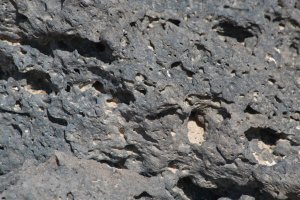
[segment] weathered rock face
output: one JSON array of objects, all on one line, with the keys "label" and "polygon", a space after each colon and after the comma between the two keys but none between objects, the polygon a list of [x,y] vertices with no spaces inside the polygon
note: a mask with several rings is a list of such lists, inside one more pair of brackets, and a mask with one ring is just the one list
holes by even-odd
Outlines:
[{"label": "weathered rock face", "polygon": [[164,182],[162,181],[162,177],[155,177],[147,178],[135,172],[127,170],[123,170],[111,168],[107,165],[98,163],[94,161],[84,159],[80,160],[56,151],[55,156],[51,157],[48,161],[38,166],[34,166],[34,163],[25,161],[23,166],[15,176],[18,180],[15,185],[8,188],[2,195],[10,199],[39,199],[43,196],[43,199],[58,199],[64,197],[64,199],[133,199],[131,198],[138,199],[142,197],[155,196],[159,199],[168,199],[172,197],[164,188]]},{"label": "weathered rock face", "polygon": [[210,199],[300,199],[300,4],[299,0],[209,1],[184,0],[180,1],[101,0],[1,0],[0,7],[0,192],[2,199]]}]

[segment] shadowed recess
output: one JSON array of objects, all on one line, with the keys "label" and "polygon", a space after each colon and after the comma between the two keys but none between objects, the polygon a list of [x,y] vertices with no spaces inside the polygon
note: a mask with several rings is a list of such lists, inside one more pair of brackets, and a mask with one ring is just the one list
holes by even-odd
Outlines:
[{"label": "shadowed recess", "polygon": [[249,28],[241,27],[243,26],[238,26],[235,22],[227,20],[226,21],[222,21],[213,28],[216,28],[218,34],[229,37],[234,38],[239,42],[245,42],[243,41],[247,38],[254,37],[254,34],[251,32]]},{"label": "shadowed recess", "polygon": [[216,194],[216,189],[210,188],[212,189],[205,188],[201,188],[193,183],[191,177],[186,177],[179,179],[179,180],[177,184],[178,187],[183,190],[184,194],[191,200],[215,200],[221,197],[220,195]]},{"label": "shadowed recess", "polygon": [[34,39],[30,38],[24,38],[21,44],[30,46],[37,49],[44,54],[49,56],[53,56],[55,50],[67,51],[72,52],[76,50],[81,56],[88,57],[94,57],[106,63],[111,63],[116,59],[113,55],[113,50],[106,41],[95,42],[88,39],[84,38],[74,35],[66,36],[68,35],[54,35],[50,36],[40,36]]},{"label": "shadowed recess", "polygon": [[280,139],[285,139],[284,134],[278,133],[274,130],[270,128],[252,127],[245,132],[246,139],[247,137],[248,141],[250,141],[254,139],[256,139],[260,140],[266,144],[269,145],[276,145],[276,142]]}]

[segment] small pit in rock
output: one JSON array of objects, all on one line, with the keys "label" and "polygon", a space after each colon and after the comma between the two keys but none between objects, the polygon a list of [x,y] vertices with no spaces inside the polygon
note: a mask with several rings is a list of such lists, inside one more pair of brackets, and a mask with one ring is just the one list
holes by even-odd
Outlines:
[{"label": "small pit in rock", "polygon": [[252,153],[258,164],[262,165],[271,166],[272,166],[277,163],[279,157],[278,156],[274,154],[274,149],[276,146],[278,141],[285,138],[283,134],[282,133],[278,133],[274,130],[270,128],[252,127],[246,131],[245,134],[246,137],[250,143],[257,145],[253,153]]},{"label": "small pit in rock", "polygon": [[101,93],[105,93],[104,87],[102,83],[98,81],[96,81],[92,86],[94,89]]},{"label": "small pit in rock", "polygon": [[190,142],[190,143],[194,144],[198,144],[200,145],[205,141],[204,136],[205,132],[204,128],[204,124],[200,122],[198,114],[194,112],[192,112],[187,123],[188,134],[188,138]]},{"label": "small pit in rock", "polygon": [[29,71],[24,74],[20,74],[20,76],[24,77],[26,80],[27,81],[27,85],[24,86],[24,89],[28,92],[32,94],[50,94],[53,90],[53,84],[51,83],[51,79],[49,75],[49,74],[46,73],[41,71],[33,70],[31,71]]},{"label": "small pit in rock", "polygon": [[217,199],[221,197],[218,193],[217,189],[213,188],[202,188],[195,184],[192,177],[183,177],[182,179],[181,177],[177,183],[177,187],[181,189],[184,193],[188,199],[193,200],[210,200]]},{"label": "small pit in rock", "polygon": [[218,24],[213,28],[216,28],[218,34],[219,34],[226,37],[234,38],[239,42],[244,42],[246,38],[250,38],[255,36],[254,35],[251,31],[252,27],[245,27],[239,26],[236,22],[229,20],[221,20],[219,24]]},{"label": "small pit in rock", "polygon": [[276,132],[276,131],[270,128],[252,127],[245,132],[246,139],[247,137],[248,141],[250,141],[254,139],[257,139],[267,145],[271,146],[276,145],[276,143],[280,138],[284,139],[283,135]]}]

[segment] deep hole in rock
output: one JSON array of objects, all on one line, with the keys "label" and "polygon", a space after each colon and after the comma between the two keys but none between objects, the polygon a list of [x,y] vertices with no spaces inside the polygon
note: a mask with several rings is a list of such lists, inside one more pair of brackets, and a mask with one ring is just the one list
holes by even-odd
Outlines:
[{"label": "deep hole in rock", "polygon": [[140,154],[140,152],[136,146],[132,144],[128,144],[130,145],[126,145],[124,149],[128,151],[132,151],[133,153]]},{"label": "deep hole in rock", "polygon": [[272,21],[272,19],[270,15],[266,14],[265,13],[264,18],[268,20],[268,21]]},{"label": "deep hole in rock", "polygon": [[148,168],[148,171],[144,171],[139,173],[141,175],[145,177],[150,177],[148,178],[155,176],[157,176],[157,172],[151,171],[150,172]]},{"label": "deep hole in rock", "polygon": [[43,93],[43,91],[48,94],[52,92],[53,88],[53,86],[50,79],[50,75],[44,72],[33,70],[32,71],[26,72],[25,77],[26,75],[27,83],[28,85],[30,90],[34,90],[38,91],[34,93]]},{"label": "deep hole in rock", "polygon": [[29,21],[28,17],[20,13],[17,13],[16,16],[16,21],[19,25],[19,23],[24,23]]},{"label": "deep hole in rock", "polygon": [[248,104],[244,111],[245,113],[254,114],[259,114],[261,113],[255,110],[249,105]]},{"label": "deep hole in rock", "polygon": [[218,33],[221,35],[229,37],[234,38],[239,42],[244,42],[245,39],[254,36],[254,34],[249,31],[249,28],[241,27],[243,26],[238,26],[235,22],[227,20],[225,21],[221,21],[217,26],[213,27],[216,28]]},{"label": "deep hole in rock", "polygon": [[181,25],[180,24],[180,20],[174,19],[169,19],[167,20],[177,26]]},{"label": "deep hole in rock", "polygon": [[24,38],[21,44],[30,46],[37,49],[44,54],[48,55],[53,56],[53,51],[60,50],[72,52],[76,50],[81,55],[87,57],[94,57],[106,63],[111,63],[116,59],[113,55],[113,50],[106,41],[95,42],[88,39],[84,38],[74,35],[53,35],[51,36],[39,36],[36,38]]},{"label": "deep hole in rock", "polygon": [[6,70],[2,69],[1,70],[1,65],[0,68],[0,80],[8,80],[11,76],[14,80],[19,81],[23,79],[26,79],[27,84],[24,88],[29,92],[33,94],[49,94],[53,91],[57,92],[58,90],[56,86],[51,82],[51,79],[49,74],[45,72],[37,70],[32,70],[25,73],[23,73],[19,72],[16,68],[11,68]]},{"label": "deep hole in rock", "polygon": [[171,68],[174,68],[179,67],[180,69],[181,70],[185,72],[188,78],[192,78],[195,73],[191,71],[184,67],[182,62],[180,61],[175,61],[177,62],[173,62],[171,65]]},{"label": "deep hole in rock", "polygon": [[267,80],[269,81],[268,82],[271,84],[275,84],[276,82],[276,80],[271,78]]},{"label": "deep hole in rock", "polygon": [[155,46],[151,40],[149,40],[150,49],[153,51],[155,50]]},{"label": "deep hole in rock", "polygon": [[4,54],[3,55],[0,51],[0,61],[1,59],[0,67],[0,80],[8,80],[9,77],[15,77],[15,74],[18,73],[17,68],[14,64],[13,62],[13,58],[9,57]]},{"label": "deep hole in rock", "polygon": [[130,22],[130,26],[132,27],[136,27],[136,22]]},{"label": "deep hole in rock", "polygon": [[126,159],[122,159],[117,161],[113,160],[103,160],[99,161],[100,163],[109,165],[110,167],[120,169],[127,169],[127,167],[125,165]]},{"label": "deep hole in rock", "polygon": [[70,92],[71,88],[71,86],[69,85],[67,85],[65,90],[66,92]]},{"label": "deep hole in rock", "polygon": [[87,69],[94,74],[101,77],[105,86],[105,91],[106,93],[110,93],[113,97],[113,99],[117,100],[120,103],[124,103],[128,105],[132,102],[133,104],[136,100],[132,92],[125,86],[124,81],[120,77],[116,77],[113,72],[106,71],[100,68],[96,67],[91,67]]},{"label": "deep hole in rock", "polygon": [[24,15],[19,12],[19,10],[18,6],[16,2],[12,0],[8,1],[12,4],[15,9],[16,15],[16,22],[18,25],[25,22],[29,21],[27,16]]},{"label": "deep hole in rock", "polygon": [[148,23],[156,22],[160,20],[160,18],[158,17],[153,17],[146,15],[143,19],[143,20],[146,19],[150,22]]},{"label": "deep hole in rock", "polygon": [[173,106],[168,106],[146,116],[147,119],[150,120],[155,120],[160,119],[169,115],[178,115],[178,117],[182,120],[184,120],[185,116],[181,113],[180,112],[181,108],[177,106],[175,106],[171,105]]},{"label": "deep hole in rock", "polygon": [[118,89],[120,90],[114,93],[113,94],[114,97],[118,99],[119,102],[124,103],[128,105],[132,102],[135,102],[135,98],[131,91],[127,90]]},{"label": "deep hole in rock", "polygon": [[221,196],[217,194],[217,189],[210,188],[212,189],[205,188],[201,188],[195,184],[194,183],[191,177],[185,177],[178,180],[177,185],[180,189],[182,189],[185,195],[191,200],[214,200],[220,198]]},{"label": "deep hole in rock", "polygon": [[67,126],[68,124],[67,120],[60,118],[58,118],[51,116],[52,115],[48,112],[50,111],[47,111],[47,115],[50,122],[61,125],[62,126]]},{"label": "deep hole in rock", "polygon": [[173,62],[171,65],[171,68],[175,67],[183,65],[182,64],[182,62],[180,61],[175,61],[177,62]]},{"label": "deep hole in rock", "polygon": [[[55,43],[56,48],[61,50],[68,51],[69,49],[68,45],[62,40],[60,40],[56,41],[56,45]],[[49,52],[46,53],[49,54],[50,54],[50,50]],[[38,45],[37,43],[36,45]],[[50,43],[49,45],[51,45]]]},{"label": "deep hole in rock", "polygon": [[98,81],[97,81],[93,83],[92,87],[94,88],[101,93],[105,93],[104,87],[103,84]]},{"label": "deep hole in rock", "polygon": [[224,119],[230,119],[231,118],[231,114],[226,110],[228,109],[222,108],[218,108],[220,109],[216,109],[218,110],[218,114],[220,114],[223,118]]},{"label": "deep hole in rock", "polygon": [[20,100],[17,100],[15,104],[15,105],[14,109],[17,110],[21,110],[22,109],[22,105]]},{"label": "deep hole in rock", "polygon": [[146,199],[152,199],[152,196],[145,191],[140,194],[136,196],[134,196],[134,199],[143,199],[141,198]]},{"label": "deep hole in rock", "polygon": [[101,152],[104,154],[109,158],[107,159],[99,161],[102,163],[105,163],[112,167],[114,167],[120,169],[127,169],[127,167],[125,165],[127,158],[120,157],[107,152]]},{"label": "deep hole in rock", "polygon": [[18,130],[18,133],[22,136],[23,133],[20,127],[18,127],[20,126],[16,124],[12,124],[12,126],[17,132]]},{"label": "deep hole in rock", "polygon": [[75,72],[79,74],[80,74],[80,70],[78,69],[74,69]]},{"label": "deep hole in rock", "polygon": [[73,196],[72,192],[69,192],[67,195],[67,200],[74,200],[74,194]]},{"label": "deep hole in rock", "polygon": [[275,94],[274,99],[277,101],[275,102],[282,103],[282,100],[276,95]]},{"label": "deep hole in rock", "polygon": [[297,54],[298,56],[300,53],[300,38],[295,38],[290,46],[291,51]]},{"label": "deep hole in rock", "polygon": [[250,141],[254,139],[257,139],[263,142],[268,145],[276,145],[276,142],[280,139],[285,139],[284,135],[280,133],[278,133],[274,130],[270,128],[252,127],[245,131],[245,135],[249,142]]},{"label": "deep hole in rock", "polygon": [[89,67],[88,70],[92,73],[100,77],[101,77],[102,81],[105,82],[110,83],[114,86],[119,86],[120,84],[123,85],[123,82],[121,78],[115,76],[113,72],[109,71],[107,71],[99,67],[92,66],[94,67]]},{"label": "deep hole in rock", "polygon": [[103,52],[105,52],[106,48],[107,48],[105,43],[101,42],[99,43],[98,43],[96,47],[98,51]]}]

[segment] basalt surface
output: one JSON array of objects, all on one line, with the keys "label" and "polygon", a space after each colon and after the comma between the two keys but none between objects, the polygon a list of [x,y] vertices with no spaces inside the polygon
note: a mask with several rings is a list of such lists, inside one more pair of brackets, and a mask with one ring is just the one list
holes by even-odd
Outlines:
[{"label": "basalt surface", "polygon": [[1,0],[0,5],[0,197],[7,200],[12,199],[80,199],[126,199],[229,200],[300,199],[300,10],[300,2],[296,0],[222,0],[218,1],[178,0],[33,0]]}]

